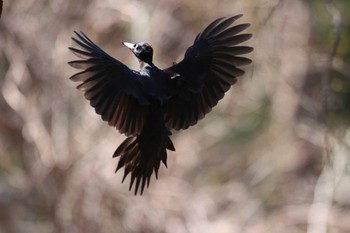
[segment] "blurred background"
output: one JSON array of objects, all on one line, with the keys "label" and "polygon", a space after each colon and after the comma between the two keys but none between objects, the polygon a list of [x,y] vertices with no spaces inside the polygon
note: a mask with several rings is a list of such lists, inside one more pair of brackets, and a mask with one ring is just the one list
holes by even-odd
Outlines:
[{"label": "blurred background", "polygon": [[[148,1],[128,0],[77,0],[73,1],[45,0],[5,0],[0,27],[0,233],[105,233],[109,232],[154,233],[212,233],[258,233],[263,232],[280,233],[337,233],[350,232],[350,131],[349,126],[350,106],[350,1],[340,0],[278,0],[212,1],[190,0]],[[173,141],[177,150],[168,154],[168,169],[161,167],[158,181],[153,177],[150,187],[140,197],[128,191],[129,179],[121,185],[123,172],[114,173],[118,159],[112,159],[112,154],[125,137],[101,120],[68,77],[75,72],[66,62],[75,58],[68,50],[74,30],[83,31],[106,51],[134,69],[138,69],[138,62],[128,49],[121,45],[122,41],[134,42],[147,41],[153,45],[155,52],[155,64],[164,68],[181,59],[197,34],[215,18],[244,13],[238,23],[252,23],[248,31],[255,34],[248,44],[256,49],[249,56],[254,62],[244,68],[246,73],[211,113],[189,130],[174,132]]]}]

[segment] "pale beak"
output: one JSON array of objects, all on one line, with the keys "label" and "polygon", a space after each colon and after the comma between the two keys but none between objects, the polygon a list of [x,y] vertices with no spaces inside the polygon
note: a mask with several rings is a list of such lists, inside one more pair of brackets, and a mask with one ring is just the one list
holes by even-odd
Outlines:
[{"label": "pale beak", "polygon": [[122,42],[123,45],[132,50],[134,49],[135,45],[135,44],[130,43],[126,42]]}]

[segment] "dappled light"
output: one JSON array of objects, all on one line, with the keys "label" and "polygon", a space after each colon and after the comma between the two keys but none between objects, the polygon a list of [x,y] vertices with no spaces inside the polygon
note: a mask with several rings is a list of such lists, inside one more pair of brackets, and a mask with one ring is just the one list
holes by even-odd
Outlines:
[{"label": "dappled light", "polygon": [[[261,0],[231,1],[183,1],[129,0],[76,1],[12,0],[3,2],[0,24],[0,232],[21,233],[45,233],[49,232],[90,233],[118,232],[169,233],[201,232],[240,233],[273,232],[300,233],[350,232],[350,175],[349,171],[350,149],[350,16],[348,12],[350,2],[337,0],[312,1],[294,0],[265,1]],[[160,166],[158,179],[152,178],[149,188],[144,190],[142,196],[135,196],[129,189],[130,176],[122,183],[123,171],[115,172],[119,159],[111,156],[126,137],[101,119],[69,79],[76,71],[66,63],[76,58],[67,48],[72,46],[73,31],[81,31],[107,52],[131,68],[139,70],[138,59],[121,43],[147,41],[153,46],[153,63],[162,68],[166,68],[182,60],[185,51],[193,42],[197,34],[216,18],[244,14],[237,22],[252,24],[246,31],[254,36],[243,44],[255,49],[246,56],[254,62],[241,67],[245,72],[206,117],[187,130],[173,131],[172,139],[177,151],[168,151],[168,167]]]}]

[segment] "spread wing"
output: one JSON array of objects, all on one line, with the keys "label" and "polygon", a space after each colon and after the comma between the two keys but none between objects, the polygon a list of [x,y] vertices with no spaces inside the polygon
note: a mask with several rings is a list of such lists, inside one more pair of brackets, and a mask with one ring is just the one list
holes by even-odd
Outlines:
[{"label": "spread wing", "polygon": [[95,108],[96,113],[100,115],[104,121],[107,121],[109,125],[116,127],[122,133],[129,135],[135,135],[140,133],[144,124],[144,120],[148,110],[148,101],[142,87],[145,80],[143,76],[131,70],[125,65],[107,54],[87,37],[83,32],[79,33],[75,32],[77,38],[72,38],[78,48],[72,47],[68,48],[81,59],[69,62],[70,66],[83,70],[71,76],[70,79],[75,82],[81,82],[76,88],[83,92],[86,99],[90,101],[90,105]]},{"label": "spread wing", "polygon": [[250,39],[252,34],[239,34],[251,25],[248,24],[230,25],[243,15],[238,15],[228,18],[219,18],[206,27],[203,32],[199,33],[195,39],[193,45],[187,49],[184,59],[179,63],[165,70],[176,74],[173,80],[175,84],[174,96],[170,99],[166,109],[165,118],[168,129],[185,129],[195,124],[207,114],[218,102],[236,81],[236,77],[244,74],[244,71],[238,68],[238,66],[246,65],[252,62],[250,59],[240,56],[251,52],[253,48],[245,46],[240,46],[239,44]]}]

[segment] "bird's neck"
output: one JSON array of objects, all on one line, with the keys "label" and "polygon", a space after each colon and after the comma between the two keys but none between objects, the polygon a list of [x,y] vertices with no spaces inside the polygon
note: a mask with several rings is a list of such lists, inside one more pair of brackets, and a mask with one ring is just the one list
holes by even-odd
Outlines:
[{"label": "bird's neck", "polygon": [[149,63],[139,60],[140,64],[140,73],[144,75],[150,76],[151,74],[152,69],[156,68],[153,63]]}]

